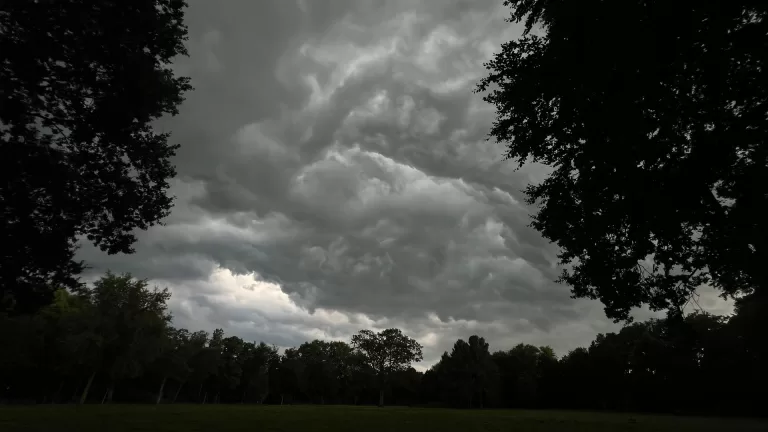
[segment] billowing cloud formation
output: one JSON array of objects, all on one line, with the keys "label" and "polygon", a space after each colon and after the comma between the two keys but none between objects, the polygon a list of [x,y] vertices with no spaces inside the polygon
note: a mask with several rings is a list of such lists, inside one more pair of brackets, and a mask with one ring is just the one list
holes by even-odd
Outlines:
[{"label": "billowing cloud formation", "polygon": [[515,172],[515,163],[502,161],[502,146],[485,140],[494,112],[471,89],[484,72],[483,64],[503,42],[519,34],[521,27],[503,22],[508,13],[498,1],[319,1],[233,1],[223,2],[192,1],[188,13],[190,58],[178,59],[176,71],[191,76],[196,90],[189,95],[178,117],[165,120],[157,127],[173,131],[173,139],[183,145],[176,160],[179,174],[172,187],[177,204],[166,225],[140,233],[135,255],[107,257],[86,244],[79,255],[91,265],[94,275],[106,270],[127,271],[173,289],[172,309],[177,324],[192,329],[220,327],[246,338],[290,347],[312,338],[345,339],[360,328],[401,327],[425,345],[425,366],[435,361],[457,338],[481,333],[499,350],[520,342],[551,345],[560,353],[589,342],[599,331],[614,330],[598,303],[571,299],[568,288],[551,282],[557,277],[556,248],[527,226],[531,209],[524,205],[520,190],[547,175],[546,167],[530,164]]}]

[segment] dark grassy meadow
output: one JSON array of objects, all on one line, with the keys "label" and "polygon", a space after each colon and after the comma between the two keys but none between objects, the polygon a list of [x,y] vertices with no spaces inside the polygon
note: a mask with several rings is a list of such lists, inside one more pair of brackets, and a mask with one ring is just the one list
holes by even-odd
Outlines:
[{"label": "dark grassy meadow", "polygon": [[367,432],[390,431],[408,432],[415,431],[465,432],[484,431],[673,431],[768,431],[768,422],[759,420],[733,419],[558,411],[494,410],[477,411],[440,409],[356,407],[346,406],[292,406],[174,405],[170,406],[111,405],[99,406],[0,407],[0,432],[27,431],[156,431],[161,432],[226,431],[271,431],[275,432],[324,431],[358,431]]}]

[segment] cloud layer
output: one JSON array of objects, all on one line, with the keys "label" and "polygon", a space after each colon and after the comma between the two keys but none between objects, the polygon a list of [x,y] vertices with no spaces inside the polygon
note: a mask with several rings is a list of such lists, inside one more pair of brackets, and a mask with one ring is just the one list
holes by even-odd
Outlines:
[{"label": "cloud layer", "polygon": [[546,177],[547,167],[530,164],[515,172],[515,163],[502,161],[503,146],[484,140],[494,113],[471,89],[484,72],[483,64],[503,42],[519,35],[521,27],[502,21],[509,13],[496,1],[352,1],[230,1],[223,3],[191,0],[188,14],[190,58],[178,59],[173,68],[191,77],[196,90],[189,94],[179,116],[158,124],[182,145],[176,160],[179,175],[172,185],[177,204],[166,225],[140,233],[136,255],[107,257],[86,244],[79,253],[95,275],[107,270],[127,271],[173,289],[172,307],[176,323],[193,329],[220,327],[246,338],[290,347],[311,338],[346,339],[360,328],[401,327],[425,346],[425,368],[458,338],[481,333],[499,350],[520,342],[552,345],[559,354],[588,343],[597,332],[614,330],[598,303],[571,299],[568,287],[556,285],[556,249],[528,226],[531,209],[523,203],[521,189]]}]

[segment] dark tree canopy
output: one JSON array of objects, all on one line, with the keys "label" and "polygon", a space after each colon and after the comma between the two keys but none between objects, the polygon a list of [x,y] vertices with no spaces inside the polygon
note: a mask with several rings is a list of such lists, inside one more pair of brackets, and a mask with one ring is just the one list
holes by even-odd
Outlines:
[{"label": "dark tree canopy", "polygon": [[384,393],[387,386],[391,384],[392,378],[397,374],[407,371],[412,362],[417,362],[423,360],[422,347],[417,341],[402,333],[401,329],[391,328],[377,333],[370,330],[362,330],[351,337],[351,344],[354,349],[365,358],[367,365],[376,375],[379,387],[379,405],[384,406]]},{"label": "dark tree canopy", "polygon": [[528,203],[541,205],[531,225],[561,248],[560,262],[567,267],[559,281],[570,284],[574,296],[601,299],[610,318],[628,320],[631,308],[646,304],[654,310],[680,310],[691,298],[697,286],[709,282],[727,296],[766,291],[766,272],[761,268],[768,260],[768,63],[768,2],[753,0],[609,1],[509,0],[504,3],[512,8],[510,22],[526,22],[523,36],[506,44],[486,66],[490,74],[479,83],[476,91],[489,91],[484,100],[496,105],[497,117],[489,136],[508,145],[507,157],[520,162],[537,161],[555,168],[544,182],[526,188]]},{"label": "dark tree canopy", "polygon": [[187,53],[183,43],[188,32],[183,22],[184,0],[152,0],[87,2],[74,0],[4,1],[0,7],[0,297],[3,309],[30,310],[49,303],[54,286],[75,286],[83,264],[73,261],[76,238],[82,235],[108,253],[131,253],[135,238],[131,231],[159,223],[169,212],[173,199],[167,195],[168,180],[176,174],[170,160],[178,146],[168,143],[169,134],[154,132],[151,122],[165,114],[175,115],[183,93],[191,89],[188,78],[175,76],[169,66],[171,59]]},{"label": "dark tree canopy", "polygon": [[217,328],[212,334],[173,327],[167,310],[170,293],[164,289],[150,288],[144,280],[108,273],[98,281],[77,293],[58,289],[51,303],[33,314],[0,315],[0,406],[4,403],[145,403],[328,404],[381,405],[384,395],[388,405],[410,405],[463,408],[541,408],[611,410],[715,415],[766,416],[767,393],[760,391],[768,386],[768,352],[765,348],[765,299],[752,294],[738,300],[732,317],[719,317],[700,312],[628,324],[617,332],[598,334],[590,345],[558,357],[551,347],[519,343],[493,347],[482,337],[475,335],[460,340],[423,374],[409,364],[422,358],[420,345],[398,329],[362,330],[347,341],[312,340],[279,352],[277,347],[246,340]]}]

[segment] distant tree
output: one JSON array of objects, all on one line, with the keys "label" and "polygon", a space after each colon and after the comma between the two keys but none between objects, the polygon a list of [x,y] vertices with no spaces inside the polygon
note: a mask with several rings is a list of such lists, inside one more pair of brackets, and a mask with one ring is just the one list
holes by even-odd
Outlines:
[{"label": "distant tree", "polygon": [[[171,293],[166,289],[149,289],[147,281],[136,279],[127,273],[119,275],[108,272],[105,276],[96,281],[87,294],[95,312],[96,326],[94,330],[101,337],[100,353],[96,358],[96,364],[91,374],[90,383],[97,372],[103,371],[107,379],[106,401],[111,401],[115,384],[123,378],[134,378],[143,373],[146,367],[161,355],[166,344],[168,327],[171,317],[167,310],[167,303]],[[88,384],[83,392],[81,403],[85,401],[89,388]]]},{"label": "distant tree", "polygon": [[189,335],[188,330],[184,329],[179,330],[169,327],[166,331],[166,336],[159,355],[149,367],[158,373],[162,378],[155,402],[158,405],[161,401],[164,393],[165,385],[169,377],[176,375],[182,377],[188,373],[188,366],[178,351],[188,339]]},{"label": "distant tree", "polygon": [[[683,358],[684,362],[680,365],[674,365],[672,361],[678,361],[666,347],[670,337],[663,332],[659,321],[650,321],[627,325],[617,333],[598,334],[589,348],[589,358],[593,369],[591,384],[595,391],[597,408],[620,409],[624,410],[639,409],[653,409],[651,405],[661,403],[668,393],[673,400],[679,398],[678,388],[684,386],[683,374],[691,373],[686,369],[696,367],[689,361],[690,357]],[[658,386],[670,386],[666,393],[658,395]]]},{"label": "distant tree", "polygon": [[539,347],[520,343],[510,350],[496,352],[491,355],[499,371],[501,391],[501,397],[506,405],[516,407],[538,407],[545,396],[542,385],[543,370],[542,366],[557,360],[550,347]]},{"label": "distant tree", "polygon": [[603,409],[619,409],[626,394],[627,385],[628,357],[631,345],[626,344],[615,332],[605,334],[598,334],[589,348],[589,356],[594,370],[592,386],[594,387],[596,396],[596,408]]},{"label": "distant tree", "polygon": [[423,374],[412,367],[392,373],[390,386],[391,396],[394,402],[399,405],[411,405],[419,401],[420,391],[420,387],[422,383]]},{"label": "distant tree", "polygon": [[592,408],[593,394],[593,385],[594,381],[591,375],[593,372],[588,350],[582,346],[571,351],[560,360],[560,371],[559,394],[560,398],[559,403],[559,407],[570,407],[578,409]]},{"label": "distant tree", "polygon": [[498,112],[489,136],[508,145],[506,156],[523,164],[529,161],[544,163],[555,170],[540,184],[532,184],[525,190],[529,204],[541,204],[531,225],[561,248],[560,261],[566,268],[559,280],[570,285],[575,296],[602,300],[607,316],[616,320],[630,320],[630,309],[646,304],[653,310],[682,310],[696,288],[707,281],[727,296],[768,289],[768,279],[763,267],[768,255],[768,52],[768,3],[750,0],[613,1],[507,0],[504,4],[511,7],[510,22],[525,22],[525,30],[521,38],[505,43],[487,66],[489,73],[476,87]]},{"label": "distant tree", "polygon": [[489,349],[489,344],[481,337],[473,335],[466,341],[460,339],[456,341],[451,352],[444,355],[440,363],[440,370],[442,379],[453,385],[454,396],[461,400],[457,405],[472,408],[476,406],[483,408],[485,403],[494,391],[498,380],[498,370],[496,365],[493,361]]},{"label": "distant tree", "polygon": [[0,309],[28,313],[48,304],[56,287],[76,287],[83,264],[73,260],[76,239],[81,235],[108,253],[131,253],[135,230],[158,224],[169,212],[173,198],[167,195],[168,180],[176,174],[171,159],[178,146],[168,143],[169,133],[155,133],[151,123],[164,114],[176,115],[183,93],[191,89],[188,78],[175,76],[170,66],[172,58],[188,54],[183,44],[188,35],[183,20],[184,0],[103,1],[95,2],[44,0],[36,1],[3,1],[0,7],[0,185]]},{"label": "distant tree", "polygon": [[334,388],[337,398],[343,398],[349,396],[352,387],[354,387],[353,379],[355,378],[354,373],[354,365],[357,356],[353,349],[348,343],[341,341],[329,341],[326,350],[329,363],[330,362],[334,380],[335,380]]},{"label": "distant tree", "polygon": [[345,355],[351,353],[351,347],[342,342],[330,342],[317,340],[300,344],[296,351],[304,368],[303,373],[304,389],[308,396],[314,400],[318,400],[322,403],[337,396],[344,378],[345,362]]},{"label": "distant tree", "polygon": [[257,402],[261,404],[269,392],[270,366],[278,360],[277,348],[261,342],[260,344],[250,343],[244,344],[243,351],[240,356],[242,364],[242,374],[240,382],[240,386],[242,393],[242,402],[246,402],[248,393],[251,392],[257,395]]},{"label": "distant tree", "polygon": [[362,330],[352,337],[352,345],[354,349],[363,354],[369,367],[376,372],[379,388],[379,406],[384,406],[384,393],[392,373],[407,369],[413,362],[422,361],[422,346],[413,339],[403,334],[401,330],[394,328],[375,333],[370,330]]},{"label": "distant tree", "polygon": [[[80,403],[84,403],[88,395],[88,391],[95,376],[102,366],[103,352],[107,342],[107,337],[100,329],[102,324],[101,315],[88,295],[73,295],[63,290],[57,290],[53,304],[45,308],[41,312],[58,330],[56,341],[58,347],[60,364],[65,365],[69,376],[79,382],[85,378],[84,388],[76,383],[73,398],[79,397]],[[84,390],[77,395],[79,389]]]},{"label": "distant tree", "polygon": [[204,393],[205,386],[212,378],[216,376],[219,369],[219,365],[221,358],[221,353],[218,347],[211,341],[208,345],[193,355],[188,362],[191,370],[188,380],[189,383],[197,388],[195,400],[198,402],[202,402],[206,400],[206,393]]},{"label": "distant tree", "polygon": [[268,384],[268,390],[270,395],[280,399],[280,405],[284,404],[284,391],[283,393],[282,360],[283,356],[278,355],[275,362],[270,363],[268,372],[270,378]]},{"label": "distant tree", "polygon": [[217,328],[209,338],[206,332],[171,327],[166,309],[167,291],[148,288],[145,281],[109,273],[88,289],[78,293],[56,290],[53,302],[32,315],[0,314],[0,403],[56,403],[87,400],[96,388],[107,390],[98,398],[107,403],[116,385],[120,386],[120,402],[149,402],[181,398],[204,403],[365,403],[383,394],[394,404],[422,404],[461,407],[553,408],[748,416],[765,415],[766,395],[752,390],[768,386],[766,365],[764,299],[758,292],[739,298],[732,316],[721,317],[702,312],[680,315],[672,311],[664,318],[631,323],[616,332],[599,334],[588,348],[577,348],[559,359],[550,347],[519,344],[509,350],[490,353],[488,344],[479,335],[460,341],[423,375],[407,364],[421,355],[419,345],[397,330],[361,331],[351,342],[313,340],[279,354],[276,347],[244,341]]},{"label": "distant tree", "polygon": [[540,346],[537,364],[537,385],[539,394],[538,405],[542,407],[554,407],[557,403],[560,391],[560,387],[562,386],[560,364],[554,350],[548,346]]},{"label": "distant tree", "polygon": [[306,386],[305,381],[305,366],[296,349],[294,348],[287,348],[280,360],[278,373],[274,380],[275,384],[275,389],[280,398],[280,404],[282,405],[286,395],[291,401],[301,393],[303,392]]},{"label": "distant tree", "polygon": [[[224,395],[236,389],[240,384],[243,372],[243,359],[241,356],[244,351],[245,342],[241,338],[234,336],[221,338],[221,343],[216,345],[220,354],[217,373],[215,383],[214,403],[219,403],[223,393]],[[216,332],[214,332],[212,347],[217,340]]]},{"label": "distant tree", "polygon": [[[15,316],[8,325],[0,324],[2,328],[17,339],[18,345],[7,342],[0,343],[8,354],[2,356],[7,360],[20,355],[25,356],[24,367],[35,369],[34,382],[29,381],[29,375],[19,371],[9,370],[14,376],[25,377],[27,384],[37,386],[44,401],[58,401],[65,383],[73,384],[73,378],[82,373],[81,367],[95,353],[99,346],[92,343],[100,341],[93,331],[93,324],[86,321],[94,316],[87,312],[92,309],[86,299],[72,294],[60,289],[55,292],[54,301],[33,316]],[[21,324],[21,327],[14,328],[13,323]],[[0,366],[0,371],[7,371],[6,367]],[[72,326],[76,321],[78,326]]]},{"label": "distant tree", "polygon": [[175,401],[181,389],[186,382],[192,372],[190,361],[196,354],[204,348],[207,341],[207,334],[203,332],[190,333],[187,329],[176,329],[169,326],[166,331],[165,344],[162,346],[160,354],[151,365],[150,369],[156,372],[161,378],[161,382],[155,403],[159,404],[162,398],[166,382],[169,378],[174,380],[178,383],[176,392],[173,399]]},{"label": "distant tree", "polygon": [[351,397],[353,404],[356,405],[360,402],[360,397],[370,390],[377,389],[376,377],[376,373],[370,365],[365,354],[358,351],[353,351],[348,358],[346,362],[347,371],[345,376],[346,380],[345,388],[347,395]]},{"label": "distant tree", "polygon": [[429,404],[441,401],[441,385],[440,372],[441,362],[439,361],[428,369],[424,374],[422,378],[420,391],[422,401]]},{"label": "distant tree", "polygon": [[194,360],[205,348],[208,341],[208,334],[204,331],[197,331],[193,333],[188,333],[188,338],[177,338],[175,346],[175,354],[183,363],[180,370],[175,370],[172,375],[177,381],[177,388],[173,398],[172,403],[176,401],[182,389],[195,373],[195,365]]}]

